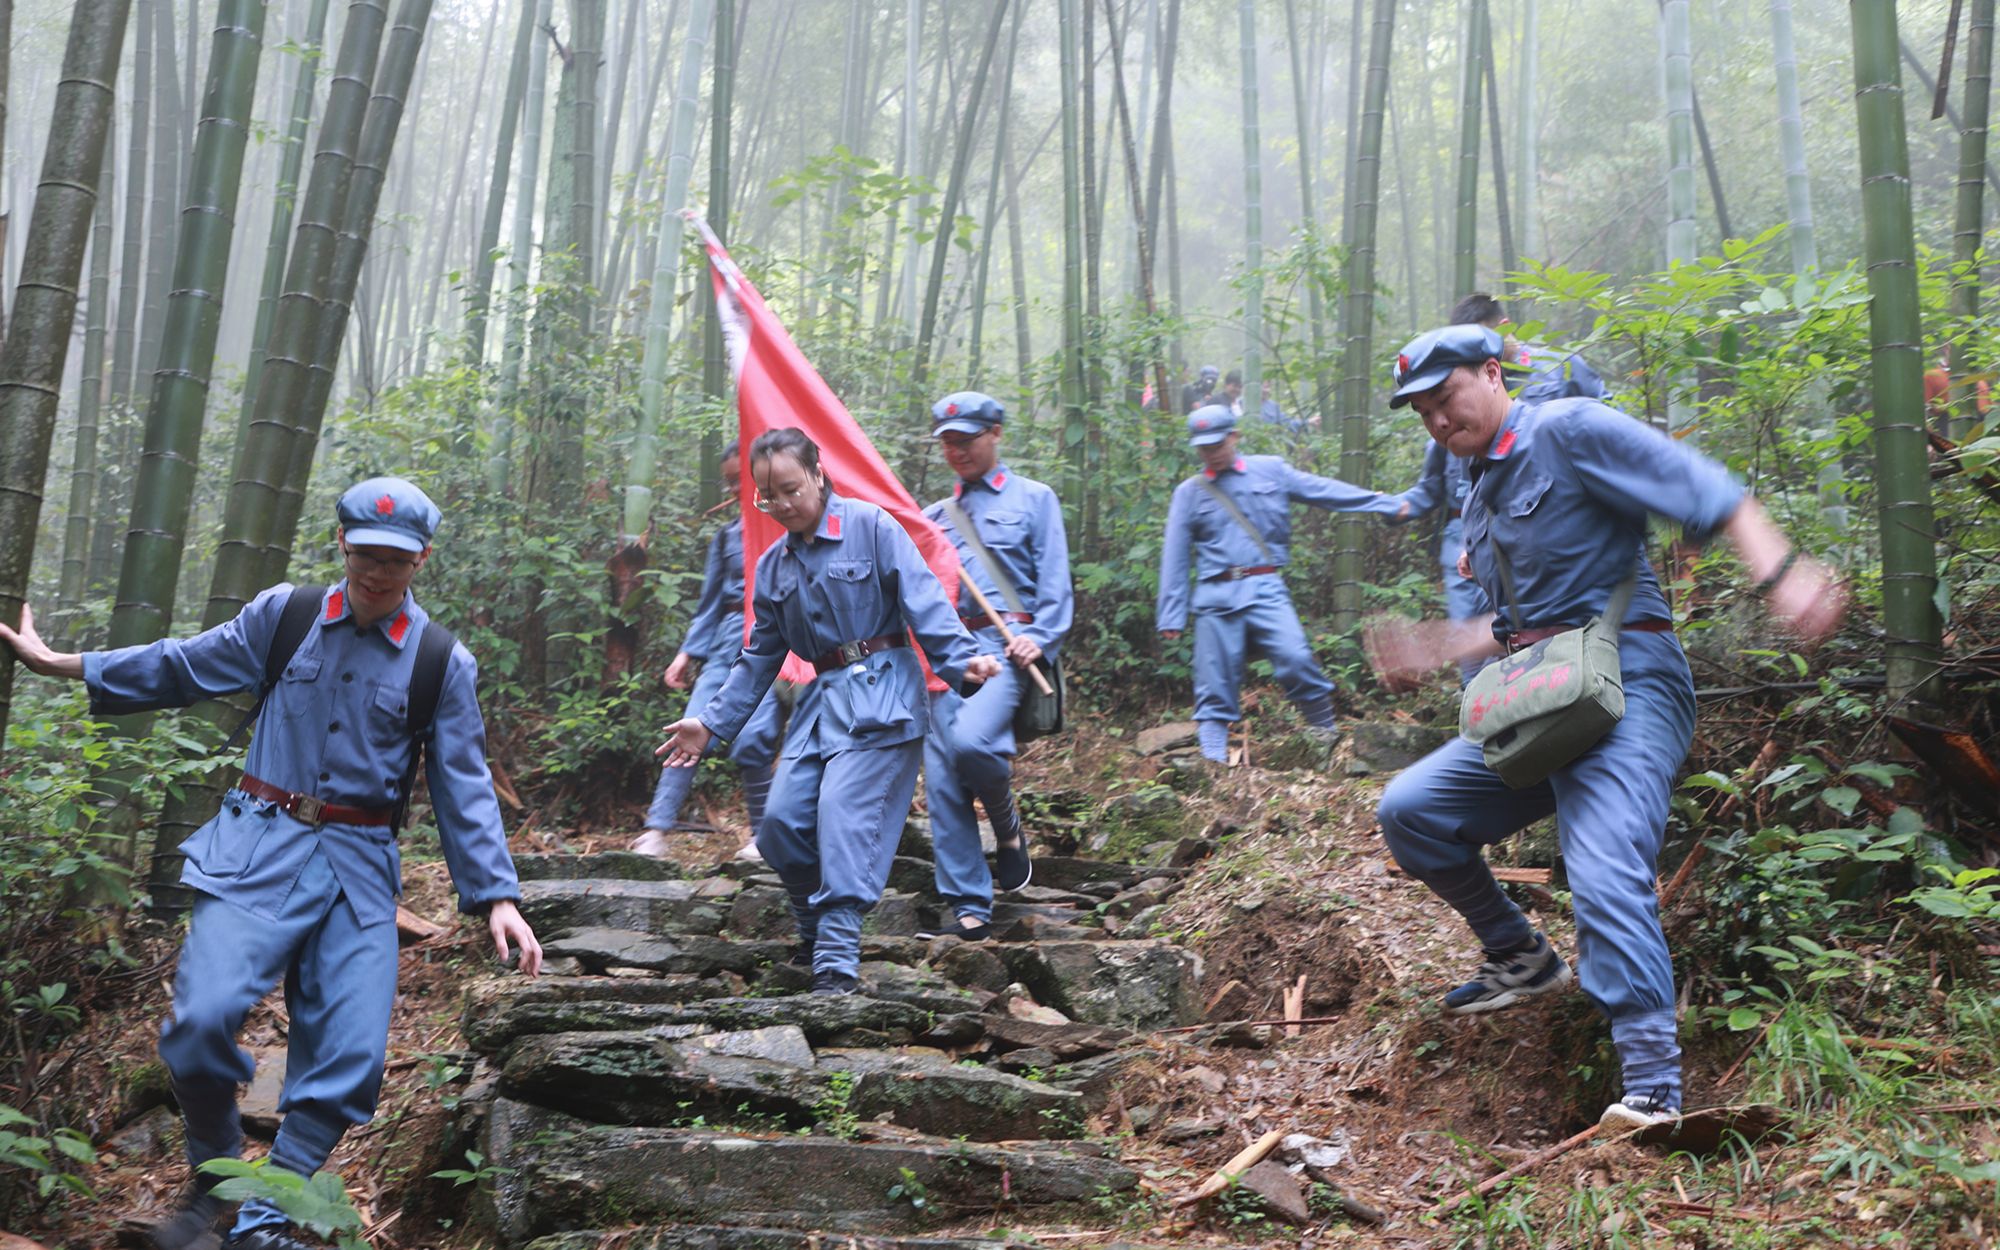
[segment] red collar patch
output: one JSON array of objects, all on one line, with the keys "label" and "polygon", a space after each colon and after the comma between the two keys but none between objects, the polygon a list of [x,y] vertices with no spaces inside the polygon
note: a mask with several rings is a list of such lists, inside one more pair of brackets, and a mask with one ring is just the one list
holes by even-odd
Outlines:
[{"label": "red collar patch", "polygon": [[1489,455],[1488,459],[1503,459],[1510,453],[1515,443],[1517,431],[1510,427],[1502,433],[1495,443]]},{"label": "red collar patch", "polygon": [[326,603],[324,622],[331,622],[340,618],[344,611],[344,592],[338,588],[329,592]]},{"label": "red collar patch", "polygon": [[995,472],[990,482],[991,488],[997,492],[1003,488],[1008,477],[1004,471]]},{"label": "red collar patch", "polygon": [[412,623],[407,610],[400,610],[389,626],[387,632],[391,640],[400,646],[404,642]]},{"label": "red collar patch", "polygon": [[828,512],[825,518],[823,527],[827,537],[837,539],[841,537],[841,518],[838,513]]}]

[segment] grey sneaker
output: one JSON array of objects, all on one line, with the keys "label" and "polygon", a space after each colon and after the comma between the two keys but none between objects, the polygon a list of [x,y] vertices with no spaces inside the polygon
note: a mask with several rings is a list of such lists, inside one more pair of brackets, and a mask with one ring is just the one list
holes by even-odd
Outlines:
[{"label": "grey sneaker", "polygon": [[1599,1124],[1615,1132],[1638,1131],[1681,1119],[1681,1110],[1662,1089],[1649,1094],[1629,1094],[1608,1106],[1600,1116]]},{"label": "grey sneaker", "polygon": [[1457,1015],[1476,1014],[1498,1010],[1533,996],[1560,991],[1572,982],[1573,974],[1567,963],[1557,954],[1544,935],[1538,932],[1532,944],[1507,951],[1486,950],[1486,958],[1472,980],[1448,993],[1443,1000],[1445,1011]]}]

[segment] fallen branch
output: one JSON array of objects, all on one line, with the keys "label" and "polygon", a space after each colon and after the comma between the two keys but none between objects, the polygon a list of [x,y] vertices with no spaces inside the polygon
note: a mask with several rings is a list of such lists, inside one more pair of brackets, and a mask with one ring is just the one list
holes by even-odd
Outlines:
[{"label": "fallen branch", "polygon": [[[1492,875],[1497,882],[1537,885],[1549,885],[1552,878],[1552,869],[1545,867],[1523,867],[1489,866]],[[1392,860],[1386,861],[1390,875],[1407,875],[1402,867]]]},{"label": "fallen branch", "polygon": [[1240,1021],[1208,1022],[1185,1026],[1176,1026],[1155,1030],[1158,1034],[1165,1034],[1200,1031],[1205,1029],[1230,1030],[1247,1027],[1286,1025],[1312,1025],[1338,1023],[1349,1018],[1345,1016],[1328,1016],[1295,1019],[1284,1017]]},{"label": "fallen branch", "polygon": [[1272,1153],[1285,1136],[1283,1130],[1274,1129],[1241,1151],[1209,1177],[1191,1194],[1176,1201],[1173,1205],[1178,1208],[1193,1205],[1227,1189],[1238,1177]]},{"label": "fallen branch", "polygon": [[1598,1137],[1603,1125],[1592,1126],[1534,1155],[1481,1182],[1471,1190],[1456,1195],[1439,1203],[1430,1213],[1434,1217],[1442,1217],[1472,1198],[1485,1196],[1504,1183],[1551,1161]]},{"label": "fallen branch", "polygon": [[1302,1026],[1296,1022],[1302,1018],[1303,1006],[1307,984],[1307,975],[1301,973],[1294,986],[1284,990],[1284,1012],[1287,1023],[1285,1027],[1286,1036],[1299,1036]]}]

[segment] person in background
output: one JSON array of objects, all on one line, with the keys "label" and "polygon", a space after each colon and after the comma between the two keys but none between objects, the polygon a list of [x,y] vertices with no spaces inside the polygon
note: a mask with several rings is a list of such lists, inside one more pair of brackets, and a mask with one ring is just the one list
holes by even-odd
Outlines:
[{"label": "person in background", "polygon": [[1213,392],[1221,372],[1215,365],[1202,365],[1199,370],[1197,380],[1182,387],[1180,412],[1185,413],[1191,412],[1207,403],[1210,396]]},{"label": "person in background", "polygon": [[[709,543],[700,600],[684,641],[661,677],[667,689],[687,689],[690,669],[698,662],[702,667],[686,706],[696,716],[719,687],[742,647],[744,638],[744,559],[740,503],[736,515]],[[762,820],[772,782],[773,768],[782,734],[782,710],[776,694],[767,694],[731,746],[730,759],[739,768],[752,838],[737,854],[738,859],[757,860],[755,833]],[[633,843],[633,851],[658,857],[666,854],[668,832],[676,828],[680,811],[696,778],[694,768],[662,768],[643,832]],[[722,451],[719,485],[726,500],[740,497],[738,445],[733,439]]]}]

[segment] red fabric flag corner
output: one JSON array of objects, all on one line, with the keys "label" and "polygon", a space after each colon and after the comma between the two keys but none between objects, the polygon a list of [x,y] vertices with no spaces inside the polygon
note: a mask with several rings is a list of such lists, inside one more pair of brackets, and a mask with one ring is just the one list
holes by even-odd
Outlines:
[{"label": "red fabric flag corner", "polygon": [[[844,496],[874,503],[894,516],[914,542],[955,606],[959,596],[959,559],[952,540],[928,519],[846,408],[812,366],[704,221],[691,211],[686,216],[704,238],[720,320],[736,384],[741,449],[739,491],[743,520],[746,637],[754,619],[755,565],[762,552],[785,535],[782,526],[751,506],[755,493],[748,452],[755,438],[769,430],[796,425],[820,447],[822,467]],[[815,674],[810,662],[789,654],[780,676],[796,682],[810,681]],[[933,676],[932,689],[943,689]]]}]

